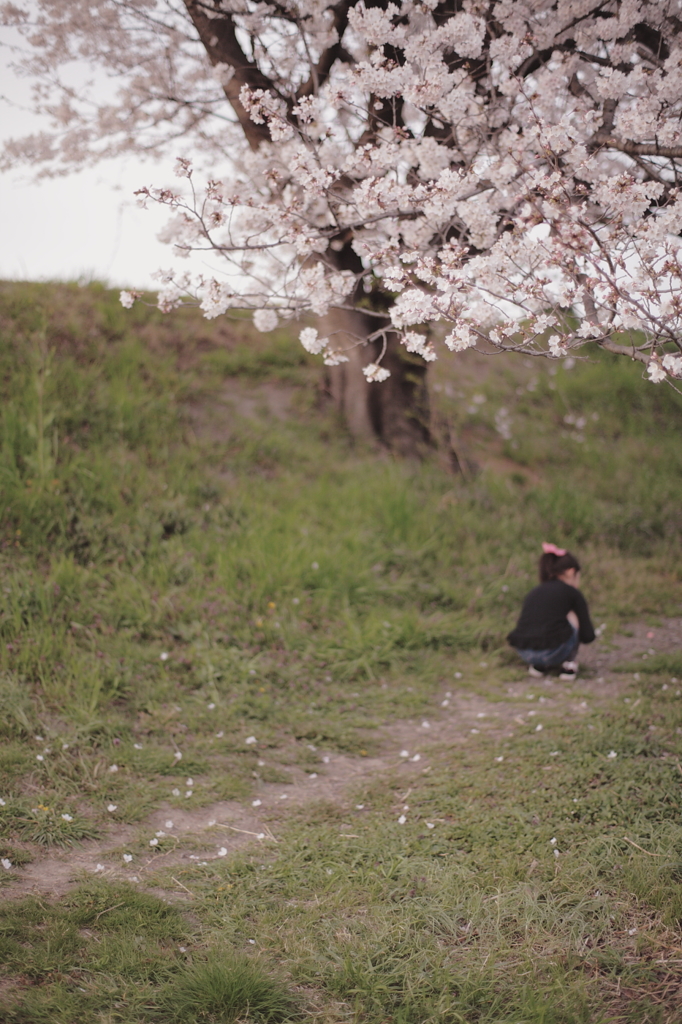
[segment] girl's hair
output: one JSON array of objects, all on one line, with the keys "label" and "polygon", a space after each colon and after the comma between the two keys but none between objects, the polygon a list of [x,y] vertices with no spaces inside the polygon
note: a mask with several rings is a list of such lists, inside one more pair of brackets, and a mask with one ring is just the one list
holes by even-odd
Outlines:
[{"label": "girl's hair", "polygon": [[539,575],[541,583],[556,579],[569,569],[574,569],[580,571],[580,565],[576,557],[572,553],[568,552],[560,556],[554,553],[543,553],[539,560]]}]

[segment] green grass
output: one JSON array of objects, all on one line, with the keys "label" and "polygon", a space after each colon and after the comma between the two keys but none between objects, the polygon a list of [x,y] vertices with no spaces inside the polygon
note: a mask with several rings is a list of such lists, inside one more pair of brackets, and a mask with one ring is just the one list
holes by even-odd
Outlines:
[{"label": "green grass", "polygon": [[678,677],[682,677],[682,654],[678,653],[670,654],[643,654],[639,660],[626,662],[619,667],[622,672],[642,673],[648,675],[674,675],[676,672]]},{"label": "green grass", "polygon": [[[121,848],[102,855],[108,871],[130,850],[133,870],[149,852],[147,816],[161,804],[178,809],[225,799],[249,802],[260,779],[286,786],[296,765],[324,774],[321,749],[360,758],[377,750],[376,725],[435,711],[447,688],[504,703],[523,676],[503,641],[534,575],[539,542],[545,538],[577,549],[593,614],[613,635],[624,622],[682,614],[680,400],[672,391],[648,385],[631,364],[597,356],[571,370],[513,361],[445,361],[435,369],[434,417],[470,464],[466,477],[452,475],[442,448],[419,467],[350,440],[320,398],[319,371],[286,335],[254,336],[245,320],[208,324],[189,309],[167,317],[140,306],[126,313],[102,287],[7,285],[0,286],[0,597],[0,852],[14,867],[0,872],[2,887],[46,852],[138,823]],[[283,1021],[303,1015],[331,1024],[346,1020],[374,1024],[555,1024],[619,1021],[673,1024],[679,999],[682,904],[681,724],[675,677],[682,678],[679,656],[658,654],[622,664],[624,694],[594,708],[587,691],[503,734],[497,730],[430,752],[427,771],[394,769],[359,785],[348,804],[305,805],[272,824],[277,840],[199,866],[189,860],[170,869],[158,858],[138,883],[84,878],[60,898],[10,899],[0,908],[1,1016],[21,1024]],[[245,418],[221,405],[226,377],[291,393],[291,416]],[[511,437],[498,436],[499,407],[509,409]],[[202,838],[189,839],[182,848],[206,851]],[[156,854],[175,848],[165,836]]]},{"label": "green grass", "polygon": [[261,1024],[276,1024],[297,1017],[295,1001],[285,985],[272,978],[253,959],[224,951],[215,951],[207,962],[187,967],[177,975],[165,997],[168,1019],[183,1022],[213,1021],[228,1024],[233,1021],[247,1018]]}]

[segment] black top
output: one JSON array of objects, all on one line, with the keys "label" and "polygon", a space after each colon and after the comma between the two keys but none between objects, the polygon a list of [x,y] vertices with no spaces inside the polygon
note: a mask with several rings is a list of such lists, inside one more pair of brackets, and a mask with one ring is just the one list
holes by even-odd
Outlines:
[{"label": "black top", "polygon": [[586,600],[581,591],[559,579],[555,579],[538,585],[526,596],[518,622],[514,630],[507,637],[508,642],[517,649],[548,650],[555,649],[571,637],[571,626],[567,619],[568,611],[576,612],[579,624],[579,641],[584,644],[591,643],[596,637],[591,621]]}]

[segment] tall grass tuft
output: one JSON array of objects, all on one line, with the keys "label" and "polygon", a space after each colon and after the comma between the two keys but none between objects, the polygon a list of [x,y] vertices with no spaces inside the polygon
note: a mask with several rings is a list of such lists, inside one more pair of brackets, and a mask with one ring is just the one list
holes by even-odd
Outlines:
[{"label": "tall grass tuft", "polygon": [[298,1015],[296,1000],[282,982],[268,974],[260,965],[247,957],[228,952],[223,953],[213,952],[206,962],[189,966],[174,979],[167,990],[164,1004],[172,1020],[188,1024],[230,1024],[235,1021],[248,1021],[257,1024],[274,1024],[295,1019]]}]

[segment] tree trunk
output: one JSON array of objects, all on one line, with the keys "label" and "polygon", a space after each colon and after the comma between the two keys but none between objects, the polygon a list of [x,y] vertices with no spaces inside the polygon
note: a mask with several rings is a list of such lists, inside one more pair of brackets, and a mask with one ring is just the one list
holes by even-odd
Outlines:
[{"label": "tree trunk", "polygon": [[361,311],[333,309],[320,319],[319,330],[321,335],[332,339],[336,348],[347,350],[349,361],[328,370],[329,389],[335,406],[353,436],[370,440],[375,438],[398,455],[422,458],[430,443],[428,395],[426,385],[426,363],[419,357],[408,353],[392,333],[382,363],[391,375],[385,382],[368,383],[361,368],[376,360],[381,350],[381,342],[351,347],[355,342],[378,326],[376,319],[364,316]]}]

